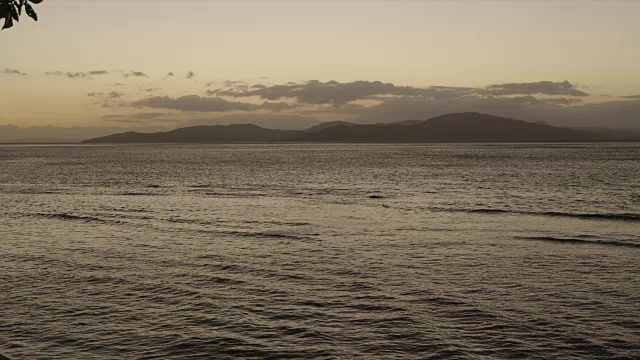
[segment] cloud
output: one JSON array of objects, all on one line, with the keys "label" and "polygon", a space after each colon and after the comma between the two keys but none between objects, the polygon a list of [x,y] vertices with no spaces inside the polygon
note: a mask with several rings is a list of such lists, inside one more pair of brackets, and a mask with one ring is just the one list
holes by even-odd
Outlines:
[{"label": "cloud", "polygon": [[224,88],[234,88],[238,87],[243,88],[248,88],[248,86],[247,82],[243,81],[238,81],[226,80],[221,82],[217,81],[213,81],[209,82],[204,85],[208,87],[216,86],[220,86]]},{"label": "cloud", "polygon": [[535,102],[545,104],[567,105],[573,105],[582,103],[582,99],[568,98],[549,98],[537,99],[536,97]]},{"label": "cloud", "polygon": [[51,72],[47,72],[46,75],[53,76],[62,76],[67,77],[71,79],[86,78],[90,78],[87,73],[81,72],[68,72],[64,73],[60,71],[55,71]]},{"label": "cloud", "polygon": [[171,113],[161,113],[155,112],[153,113],[148,113],[126,114],[120,114],[104,115],[102,118],[106,119],[123,118],[123,117],[136,119],[140,119],[144,120],[153,119],[164,116],[171,115]]},{"label": "cloud", "polygon": [[233,81],[227,80],[222,82],[222,85],[226,87],[234,87],[240,85],[249,85],[244,81]]},{"label": "cloud", "polygon": [[575,96],[582,97],[590,95],[576,88],[578,87],[566,81],[562,82],[540,81],[541,82],[525,83],[511,83],[490,85],[483,89],[481,93],[488,95],[531,95],[535,94],[556,95]]},{"label": "cloud", "polygon": [[120,119],[112,119],[107,121],[112,122],[130,124],[142,124],[163,123],[171,123],[176,124],[182,122],[181,120],[171,119],[159,119],[151,120],[133,119],[129,119],[124,118]]},{"label": "cloud", "polygon": [[86,73],[78,72],[66,72],[68,73],[64,74],[66,76],[73,79],[78,78],[83,78],[87,77],[87,75]]},{"label": "cloud", "polygon": [[46,72],[46,75],[53,76],[62,76],[67,77],[72,79],[85,78],[91,79],[90,75],[100,75],[109,74],[109,72],[105,70],[93,70],[95,71],[83,72],[68,72],[64,73],[60,71],[58,71]]},{"label": "cloud", "polygon": [[324,104],[330,104],[336,106],[340,106],[353,101],[378,98],[382,96],[427,96],[435,98],[444,98],[465,96],[473,93],[476,90],[472,88],[438,87],[422,88],[406,86],[397,86],[391,83],[385,83],[378,81],[357,81],[346,83],[340,83],[336,81],[323,82],[316,80],[311,80],[303,83],[289,83],[282,85],[267,86],[260,84],[254,85],[246,89],[233,89],[229,90],[217,89],[208,91],[209,95],[240,97],[250,97],[255,96],[269,100],[288,98],[295,99],[298,103],[319,105]]},{"label": "cloud", "polygon": [[187,111],[210,112],[220,112],[238,110],[255,110],[260,107],[254,104],[239,102],[233,102],[218,98],[202,98],[197,95],[186,95],[175,99],[167,96],[159,96],[147,98],[131,103],[135,106],[141,106],[153,108],[160,108]]},{"label": "cloud", "polygon": [[169,77],[173,77],[174,75],[174,73],[172,72],[170,72],[165,76]]},{"label": "cloud", "polygon": [[187,79],[191,79],[197,75],[194,72],[190,71],[188,73],[187,71],[186,77]]},{"label": "cloud", "polygon": [[[542,81],[533,83],[494,84],[484,88],[436,86],[426,87],[398,86],[391,83],[385,83],[378,81],[358,81],[343,83],[335,81],[322,82],[317,80],[312,80],[304,82],[269,86],[261,84],[249,86],[245,83],[231,82],[223,82],[223,88],[207,90],[207,94],[212,96],[247,97],[257,97],[267,100],[292,99],[301,104],[316,105],[328,104],[338,107],[359,100],[382,100],[392,97],[401,97],[405,96],[422,97],[442,100],[460,98],[471,96],[500,96],[544,94],[582,97],[589,95],[581,91],[567,81],[561,82]],[[573,100],[565,100],[567,104]]]},{"label": "cloud", "polygon": [[9,75],[15,75],[24,76],[29,75],[16,69],[10,68],[5,68],[2,73]]},{"label": "cloud", "polygon": [[124,78],[131,77],[147,77],[149,76],[144,73],[139,71],[132,71],[123,73]]},{"label": "cloud", "polygon": [[284,102],[268,102],[264,101],[259,107],[260,109],[269,110],[276,112],[292,109],[293,109],[299,106],[297,105]]},{"label": "cloud", "polygon": [[282,102],[275,103],[273,102],[264,102],[261,104],[256,104],[250,103],[229,101],[221,98],[207,98],[196,95],[186,95],[175,99],[167,96],[157,96],[144,99],[131,103],[132,106],[141,106],[153,108],[161,108],[185,111],[206,112],[248,111],[262,110],[279,111],[295,108],[297,106]]},{"label": "cloud", "polygon": [[224,94],[225,93],[241,93],[249,90],[250,88],[247,82],[243,81],[233,81],[228,80],[220,82],[213,81],[206,83],[205,87],[211,87],[215,86],[218,88],[211,90],[206,91],[209,96],[214,96],[218,93]]},{"label": "cloud", "polygon": [[354,103],[350,103],[337,107],[330,107],[322,106],[308,107],[304,109],[297,111],[297,113],[304,114],[343,114],[348,115],[359,114],[362,110],[366,108],[365,106],[360,104]]},{"label": "cloud", "polygon": [[109,84],[109,86],[123,86],[126,84],[120,83],[116,83],[112,84]]},{"label": "cloud", "polygon": [[103,97],[104,95],[104,93],[100,92],[90,92],[92,93],[88,93],[87,96],[92,97]]},{"label": "cloud", "polygon": [[161,90],[160,88],[145,88],[147,89],[143,89],[143,91],[148,92],[153,92]]},{"label": "cloud", "polygon": [[[241,81],[222,81],[217,83],[220,88],[206,90],[211,97],[190,95],[180,97],[154,96],[129,103],[122,102],[112,106],[132,106],[156,109],[169,109],[182,111],[181,118],[192,118],[196,113],[209,112],[248,112],[246,114],[281,113],[273,116],[308,115],[310,119],[345,120],[366,123],[424,119],[453,112],[478,112],[530,121],[542,120],[553,125],[576,127],[617,127],[640,128],[639,115],[640,96],[630,95],[619,98],[619,102],[595,103],[584,103],[583,99],[586,94],[567,81],[561,82],[544,81],[528,83],[495,84],[484,87],[464,87],[434,86],[424,87],[402,86],[376,81],[361,81],[345,82],[312,80],[273,85],[259,84],[250,85]],[[240,101],[242,97],[251,98]]]},{"label": "cloud", "polygon": [[138,123],[151,122],[152,120],[156,122],[181,122],[181,120],[171,119],[161,119],[161,118],[172,114],[168,113],[137,113],[135,114],[114,114],[101,116],[103,120],[114,122],[131,123]]},{"label": "cloud", "polygon": [[120,98],[124,95],[125,95],[124,93],[112,91],[106,96],[110,99],[115,99]]}]

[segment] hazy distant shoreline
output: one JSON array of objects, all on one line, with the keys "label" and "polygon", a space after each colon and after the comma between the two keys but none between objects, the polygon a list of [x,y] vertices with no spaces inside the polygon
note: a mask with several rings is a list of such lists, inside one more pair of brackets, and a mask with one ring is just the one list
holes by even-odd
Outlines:
[{"label": "hazy distant shoreline", "polygon": [[0,144],[68,144],[91,143],[161,143],[165,144],[178,143],[262,144],[283,143],[436,143],[501,142],[511,143],[526,142],[544,143],[551,142],[575,142],[640,141],[640,133],[633,129],[623,130],[572,128],[552,126],[543,121],[531,122],[472,112],[465,113],[453,113],[424,120],[409,120],[386,123],[356,123],[344,121],[333,121],[322,123],[303,129],[294,130],[247,123],[220,125],[201,125],[142,132],[135,131],[119,132],[113,128],[113,132],[87,134],[84,138],[78,134],[54,132],[30,136],[13,136],[6,134],[0,135]]},{"label": "hazy distant shoreline", "polygon": [[304,130],[288,130],[270,129],[251,124],[200,126],[186,127],[164,132],[149,133],[125,132],[86,140],[82,143],[275,143],[421,143],[516,142],[565,142],[639,140],[636,136],[618,136],[603,132],[572,129],[551,126],[541,121],[535,123],[472,112],[454,113],[423,120],[416,120],[377,124],[358,124],[341,121],[324,123]]},{"label": "hazy distant shoreline", "polygon": [[300,141],[302,142],[286,141],[258,142],[218,142],[214,143],[198,142],[191,143],[185,142],[160,142],[154,143],[144,142],[122,143],[96,143],[74,142],[48,142],[38,143],[0,142],[0,146],[39,145],[45,146],[48,145],[70,145],[75,146],[80,145],[89,147],[94,146],[108,145],[112,146],[121,145],[232,145],[236,144],[241,145],[295,145],[308,144],[312,145],[325,144],[339,144],[344,145],[348,144],[385,145],[415,145],[438,144],[498,144],[502,143],[509,144],[525,144],[529,143],[540,144],[545,144],[596,143],[633,143],[640,142],[640,139],[620,139],[618,140],[602,140],[548,141],[446,141],[412,142],[371,142],[361,141],[363,142],[347,141],[343,142],[337,141]]}]

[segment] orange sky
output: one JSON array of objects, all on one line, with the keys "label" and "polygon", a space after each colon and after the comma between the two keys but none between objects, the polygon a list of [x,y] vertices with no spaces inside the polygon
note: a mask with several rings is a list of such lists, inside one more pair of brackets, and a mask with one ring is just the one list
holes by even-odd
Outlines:
[{"label": "orange sky", "polygon": [[[166,96],[176,98],[187,95],[207,96],[206,91],[228,80],[268,86],[310,80],[349,82],[364,80],[414,87],[444,86],[481,88],[494,84],[568,81],[591,96],[580,98],[583,103],[603,102],[640,93],[640,78],[637,67],[640,62],[639,1],[493,1],[260,1],[46,0],[36,7],[40,17],[38,24],[25,18],[12,29],[0,32],[0,107],[0,124],[74,126],[114,125],[112,115],[134,114],[152,110],[127,105],[150,96]],[[166,108],[172,119],[184,120],[242,113],[238,111],[191,114]],[[340,119],[346,115],[325,112],[314,115],[318,119]],[[265,98],[227,98],[229,100],[261,104]],[[87,72],[103,70],[109,74],[89,76]],[[147,76],[129,76],[133,71],[142,72]],[[196,74],[192,79],[185,78],[189,70]],[[61,75],[45,75],[60,70]],[[301,114],[297,108],[288,114]]]}]

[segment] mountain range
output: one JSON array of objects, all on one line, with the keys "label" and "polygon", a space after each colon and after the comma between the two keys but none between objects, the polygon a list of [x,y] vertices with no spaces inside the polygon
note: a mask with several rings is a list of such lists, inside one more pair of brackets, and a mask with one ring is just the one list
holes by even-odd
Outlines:
[{"label": "mountain range", "polygon": [[358,124],[341,121],[330,122],[317,125],[305,130],[287,130],[269,129],[250,124],[202,126],[186,127],[164,132],[149,133],[127,132],[86,140],[82,143],[254,143],[277,142],[369,142],[392,143],[453,142],[551,142],[640,140],[635,137],[622,138],[605,132],[571,129],[551,126],[541,121],[534,123],[478,113],[469,112],[444,115],[425,120],[413,120],[389,123],[371,124]]}]

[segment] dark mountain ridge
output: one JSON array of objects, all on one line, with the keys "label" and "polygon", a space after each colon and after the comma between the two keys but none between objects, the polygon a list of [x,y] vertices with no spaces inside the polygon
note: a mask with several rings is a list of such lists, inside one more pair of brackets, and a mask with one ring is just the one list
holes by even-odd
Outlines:
[{"label": "dark mountain ridge", "polygon": [[248,124],[242,124],[238,125],[228,125],[196,126],[181,128],[165,132],[149,133],[129,132],[111,135],[83,141],[83,143],[236,143],[267,142],[278,141],[294,133],[294,131],[262,128],[256,125]]},{"label": "dark mountain ridge", "polygon": [[541,122],[534,123],[477,113],[454,113],[433,118],[423,121],[404,121],[392,123],[372,124],[367,125],[338,121],[321,124],[302,131],[269,129],[250,124],[234,125],[197,126],[182,128],[166,132],[150,133],[128,132],[87,140],[83,143],[253,143],[276,142],[376,142],[399,143],[442,142],[547,142],[634,140],[638,139],[624,139],[600,132],[554,127]]}]

